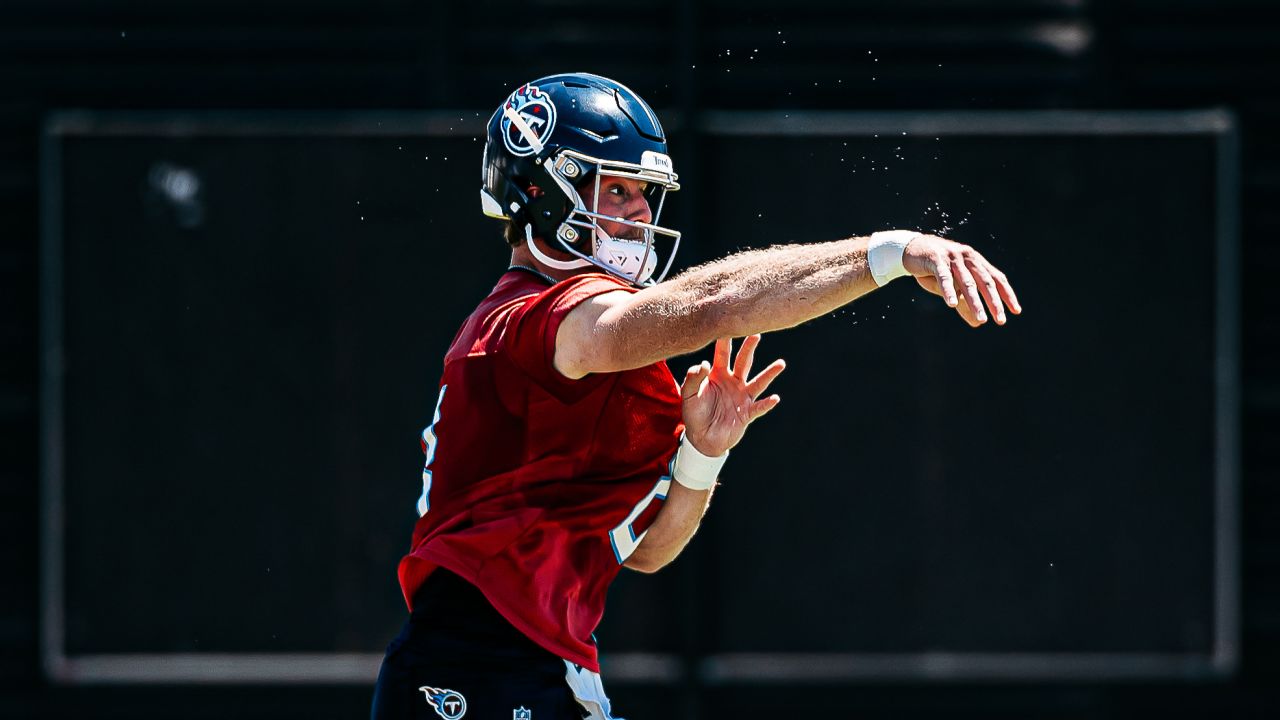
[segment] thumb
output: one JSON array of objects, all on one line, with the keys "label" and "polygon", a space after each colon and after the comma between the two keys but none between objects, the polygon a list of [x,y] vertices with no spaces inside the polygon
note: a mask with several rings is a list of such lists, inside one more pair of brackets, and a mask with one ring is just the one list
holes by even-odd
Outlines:
[{"label": "thumb", "polygon": [[937,278],[931,275],[917,276],[914,278],[920,286],[929,293],[942,297],[942,292],[938,284]]}]

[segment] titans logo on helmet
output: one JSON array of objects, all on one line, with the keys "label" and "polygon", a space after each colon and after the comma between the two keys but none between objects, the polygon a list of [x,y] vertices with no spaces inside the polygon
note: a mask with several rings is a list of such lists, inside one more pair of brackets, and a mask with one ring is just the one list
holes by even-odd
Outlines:
[{"label": "titans logo on helmet", "polygon": [[423,686],[417,689],[422,692],[437,714],[446,720],[458,720],[465,715],[467,707],[465,698],[459,693],[455,691],[427,686]]},{"label": "titans logo on helmet", "polygon": [[[551,134],[554,129],[557,114],[556,109],[549,96],[541,91],[537,86],[527,84],[522,86],[510,95],[503,108],[502,129],[504,143],[508,151],[517,156],[528,156],[540,151],[544,142]],[[519,119],[519,123],[513,120],[513,115]]]}]

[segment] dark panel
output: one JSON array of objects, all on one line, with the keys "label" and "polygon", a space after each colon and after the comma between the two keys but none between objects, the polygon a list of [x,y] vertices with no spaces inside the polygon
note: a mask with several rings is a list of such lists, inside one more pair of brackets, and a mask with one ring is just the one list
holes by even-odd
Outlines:
[{"label": "dark panel", "polygon": [[[1275,670],[1280,664],[1280,555],[1276,552],[1278,499],[1273,478],[1280,438],[1279,303],[1270,288],[1280,221],[1274,209],[1280,129],[1275,78],[1277,15],[1270,0],[896,0],[700,3],[678,11],[649,2],[634,12],[573,0],[460,5],[403,0],[223,1],[161,5],[137,0],[16,0],[0,8],[0,72],[5,78],[6,99],[0,101],[0,235],[5,397],[16,398],[14,422],[5,425],[0,523],[6,530],[3,558],[11,579],[3,597],[5,662],[0,684],[0,717],[351,717],[368,704],[360,692],[317,689],[48,689],[40,687],[35,649],[36,542],[35,389],[35,144],[46,108],[282,108],[485,107],[535,67],[610,69],[643,93],[672,92],[685,112],[709,106],[812,108],[1014,108],[1055,107],[1174,108],[1228,106],[1237,111],[1244,129],[1243,310],[1244,357],[1243,462],[1244,664],[1234,682],[1199,686],[975,687],[959,693],[919,685],[892,691],[866,685],[826,692],[802,689],[802,705],[775,688],[726,693],[726,703],[709,704],[703,718],[765,713],[891,717],[1271,717],[1277,713]],[[826,45],[792,63],[779,47],[766,49],[779,30]],[[654,35],[626,47],[593,45],[589,36],[609,37],[623,23],[654,28]],[[587,43],[568,42],[560,27],[573,15],[598,24],[574,32]],[[666,43],[670,23],[677,24],[678,49],[670,56],[650,51],[653,43]],[[769,64],[749,81],[741,47],[762,49],[753,62]],[[731,46],[735,61],[708,73],[706,61]],[[861,61],[872,48],[884,68],[873,82]],[[668,707],[644,714],[619,701],[627,717],[669,717]],[[680,595],[683,605],[711,602],[708,597]],[[1054,46],[1082,51],[1054,60]],[[706,531],[690,551],[710,550]],[[800,390],[786,377],[788,406]],[[717,221],[689,213],[710,228]]]},{"label": "dark panel", "polygon": [[[716,183],[708,210],[722,251],[783,241],[837,237],[861,229],[912,226],[970,241],[1012,277],[1027,312],[1002,329],[971,330],[939,301],[905,279],[832,315],[765,339],[761,352],[791,363],[778,388],[785,403],[735,451],[711,526],[717,546],[711,565],[721,596],[708,620],[718,628],[718,648],[735,651],[986,652],[1210,652],[1213,630],[1213,353],[1214,159],[1212,138],[917,138],[897,137],[833,139],[747,138],[714,141],[726,177],[751,180]],[[759,182],[761,168],[792,182],[797,192],[780,194],[776,182]]]},{"label": "dark panel", "polygon": [[[1003,330],[973,332],[905,281],[843,311],[769,339],[765,351],[786,356],[804,380],[777,415],[796,419],[744,444],[708,526],[717,597],[710,650],[1209,652],[1212,638],[1212,284],[1179,282],[1189,257],[1211,257],[1213,146],[1209,138],[936,138],[714,139],[703,146],[727,178],[804,177],[790,195],[757,181],[713,184],[711,249],[840,236],[859,228],[914,226],[973,240],[1017,280],[1030,313]],[[374,651],[387,639],[403,611],[391,578],[412,519],[408,484],[420,461],[417,442],[447,340],[502,265],[502,249],[482,219],[456,211],[474,202],[460,166],[478,147],[470,135],[450,139],[321,137],[71,138],[64,149],[67,287],[68,649],[71,653],[186,651]],[[601,637],[611,649],[679,652],[681,621],[660,608],[681,585],[672,571],[654,583],[623,578]],[[1118,216],[1121,205],[1154,209],[1099,229],[1093,218]],[[1103,262],[1110,252],[1141,256],[1142,273]],[[1160,178],[1135,191],[1137,174]]]},{"label": "dark panel", "polygon": [[[422,461],[418,435],[431,412],[444,350],[461,322],[501,273],[506,254],[496,226],[481,218],[471,182],[480,144],[465,135],[447,139],[413,137],[71,138],[65,144],[67,417],[67,651],[71,654],[146,652],[380,651],[404,617],[394,569],[409,540]],[[625,577],[616,588],[601,642],[613,650],[679,650],[678,636],[664,624],[663,598],[675,593],[675,571],[653,580]]]},{"label": "dark panel", "polygon": [[462,138],[303,139],[71,140],[66,149],[67,418],[68,640],[71,652],[190,650],[378,650],[391,636],[404,611],[395,580],[395,563],[409,540],[422,460],[417,435],[430,414],[442,355],[459,322],[496,279],[504,263],[501,239],[475,212],[475,188],[442,177],[473,176],[476,142]]}]

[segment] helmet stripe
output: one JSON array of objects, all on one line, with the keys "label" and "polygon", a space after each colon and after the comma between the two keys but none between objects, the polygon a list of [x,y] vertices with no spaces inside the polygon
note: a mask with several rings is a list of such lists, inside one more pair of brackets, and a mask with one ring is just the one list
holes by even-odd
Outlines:
[{"label": "helmet stripe", "polygon": [[538,138],[537,134],[515,110],[509,105],[504,105],[503,110],[504,114],[519,131],[524,138],[530,145],[533,149],[535,154],[541,153],[543,149],[543,142]]}]

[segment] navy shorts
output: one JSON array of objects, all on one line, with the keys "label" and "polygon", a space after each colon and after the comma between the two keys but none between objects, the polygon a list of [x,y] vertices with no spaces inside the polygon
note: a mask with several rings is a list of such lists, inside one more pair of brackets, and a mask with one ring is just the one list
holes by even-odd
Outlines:
[{"label": "navy shorts", "polygon": [[[597,703],[580,704],[568,683],[575,680],[575,668],[527,638],[502,617],[475,587],[445,569],[435,570],[414,599],[414,612],[387,649],[373,695],[372,720],[581,720],[588,717],[608,718],[608,702],[601,693],[603,712]],[[585,670],[576,670],[587,675],[599,687],[599,677]]]}]

